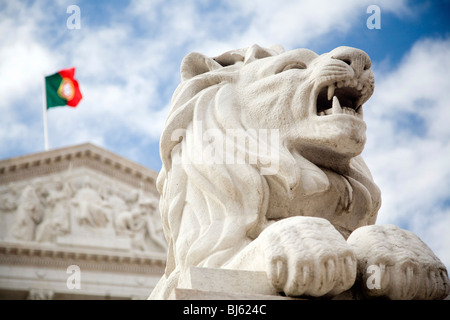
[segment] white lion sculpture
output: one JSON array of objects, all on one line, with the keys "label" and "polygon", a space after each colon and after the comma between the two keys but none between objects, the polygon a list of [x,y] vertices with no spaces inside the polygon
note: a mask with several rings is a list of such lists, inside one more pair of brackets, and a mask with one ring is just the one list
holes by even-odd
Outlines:
[{"label": "white lion sculpture", "polygon": [[[156,184],[161,195],[160,207],[165,235],[169,246],[166,271],[149,298],[154,299],[167,299],[174,288],[186,284],[189,266],[265,271],[275,289],[289,296],[333,297],[355,286],[361,293],[361,297],[381,296],[393,299],[442,299],[450,292],[446,267],[419,238],[410,232],[391,225],[374,225],[381,202],[381,194],[361,156],[366,139],[366,125],[363,119],[363,105],[374,92],[374,79],[368,54],[360,50],[341,46],[321,56],[305,48],[286,52],[279,46],[264,48],[255,45],[249,48],[230,51],[212,59],[196,52],[185,56],[181,68],[181,83],[173,94],[172,105],[160,143],[163,165]],[[373,267],[380,269],[380,286],[369,287],[365,284]],[[245,133],[243,141],[236,143],[236,133]]]}]

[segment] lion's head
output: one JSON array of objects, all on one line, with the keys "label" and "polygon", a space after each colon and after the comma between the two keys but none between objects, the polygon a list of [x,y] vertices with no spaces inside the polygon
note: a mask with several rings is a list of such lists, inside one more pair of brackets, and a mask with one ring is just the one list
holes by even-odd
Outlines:
[{"label": "lion's head", "polygon": [[[316,164],[321,162],[324,151],[328,152],[334,160],[346,162],[351,158],[361,153],[365,142],[365,124],[363,120],[362,106],[372,94],[374,86],[373,74],[370,68],[371,62],[368,56],[363,51],[346,47],[340,47],[319,57],[316,53],[306,49],[298,49],[244,63],[240,71],[236,86],[237,100],[241,106],[245,106],[245,114],[251,119],[249,125],[264,128],[280,129],[281,141],[291,144],[290,148],[297,150]],[[264,49],[253,47],[252,51],[260,51],[255,55],[264,56]],[[323,166],[331,166],[328,158]]]},{"label": "lion's head", "polygon": [[160,148],[163,165],[156,184],[161,195],[160,207],[165,235],[169,245],[166,272],[152,296],[165,298],[172,288],[183,282],[184,273],[189,266],[222,267],[274,221],[296,215],[305,215],[326,218],[345,236],[361,225],[374,224],[381,201],[380,193],[360,155],[366,141],[362,107],[372,94],[374,83],[369,58],[363,51],[343,46],[320,56],[310,50],[300,49],[286,52],[279,46],[264,48],[255,45],[249,48],[230,51],[212,59],[194,52],[184,58],[181,68],[182,81],[173,95],[171,108],[161,139]]}]

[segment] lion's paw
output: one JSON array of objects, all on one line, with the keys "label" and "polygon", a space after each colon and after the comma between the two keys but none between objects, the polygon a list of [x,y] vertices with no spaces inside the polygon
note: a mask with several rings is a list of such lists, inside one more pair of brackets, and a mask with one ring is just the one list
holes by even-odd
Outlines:
[{"label": "lion's paw", "polygon": [[356,259],[352,250],[343,237],[331,224],[328,220],[320,218],[302,216],[289,218],[278,221],[263,231],[260,236],[268,277],[274,287],[289,296],[334,296],[350,288],[354,283],[356,276]]},{"label": "lion's paw", "polygon": [[363,294],[369,297],[384,297],[392,299],[443,299],[449,294],[449,281],[446,268],[427,245],[411,232],[392,225],[372,225],[356,229],[349,237],[347,241],[352,247],[358,261],[358,278],[361,282]]}]

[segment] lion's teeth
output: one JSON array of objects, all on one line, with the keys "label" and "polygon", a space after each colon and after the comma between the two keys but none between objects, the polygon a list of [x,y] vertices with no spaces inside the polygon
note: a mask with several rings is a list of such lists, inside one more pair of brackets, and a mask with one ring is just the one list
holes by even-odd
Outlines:
[{"label": "lion's teeth", "polygon": [[337,97],[335,96],[333,97],[332,106],[332,113],[335,114],[342,114],[343,112],[342,108],[341,107],[340,103]]},{"label": "lion's teeth", "polygon": [[361,91],[363,87],[363,84],[360,82],[358,82],[357,89],[359,91]]},{"label": "lion's teeth", "polygon": [[333,98],[335,89],[335,85],[334,84],[330,84],[328,87],[327,96],[329,101],[330,100]]},{"label": "lion's teeth", "polygon": [[357,111],[357,116],[361,118],[362,120],[363,116],[363,110],[362,106],[360,106]]},{"label": "lion's teeth", "polygon": [[332,109],[328,109],[324,110],[325,115],[329,115],[332,114]]},{"label": "lion's teeth", "polygon": [[355,116],[356,114],[355,110],[352,108],[347,107],[343,107],[343,113],[348,115],[352,115]]}]

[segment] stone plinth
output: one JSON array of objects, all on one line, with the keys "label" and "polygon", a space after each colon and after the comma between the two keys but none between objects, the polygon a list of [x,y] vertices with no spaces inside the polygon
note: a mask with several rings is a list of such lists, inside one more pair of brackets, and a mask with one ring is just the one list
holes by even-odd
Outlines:
[{"label": "stone plinth", "polygon": [[209,268],[191,267],[189,271],[189,280],[185,287],[179,287],[174,289],[169,299],[174,300],[291,300],[296,298],[285,297],[278,294],[274,288],[270,285],[265,272],[257,272],[242,270],[219,269]]}]

